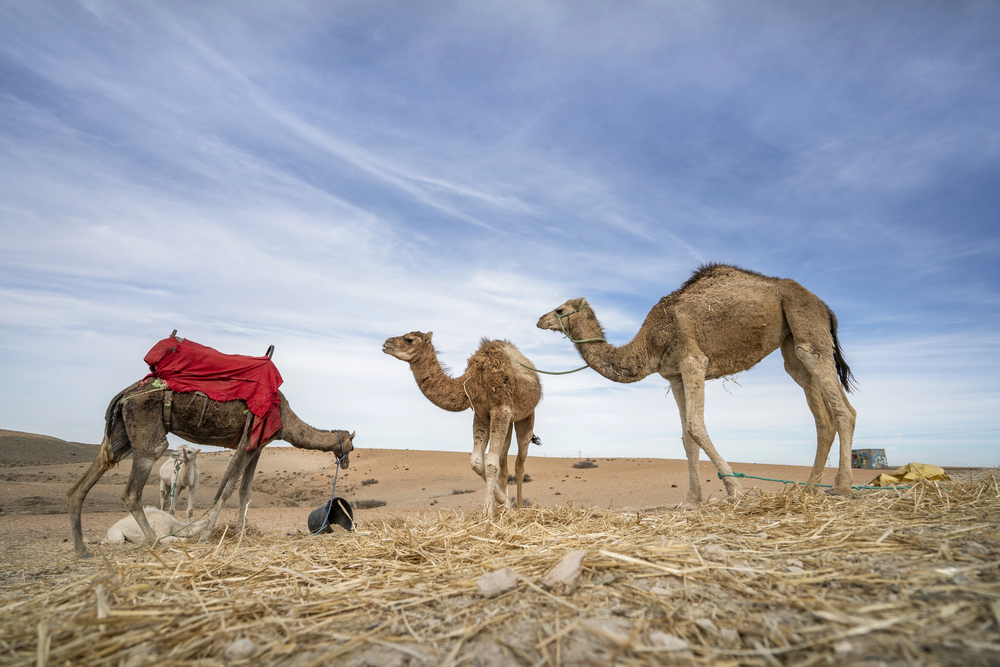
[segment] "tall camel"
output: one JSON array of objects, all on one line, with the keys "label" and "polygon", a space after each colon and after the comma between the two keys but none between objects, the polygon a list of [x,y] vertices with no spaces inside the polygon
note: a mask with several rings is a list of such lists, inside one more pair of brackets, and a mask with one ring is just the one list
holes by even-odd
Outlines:
[{"label": "tall camel", "polygon": [[764,276],[755,272],[720,264],[703,265],[677,290],[662,299],[650,311],[635,338],[619,348],[605,342],[603,330],[588,302],[582,298],[571,300],[540,318],[537,327],[565,333],[591,368],[614,382],[633,383],[657,372],[669,382],[680,413],[683,442],[688,462],[689,482],[686,504],[697,504],[703,500],[698,469],[699,448],[705,451],[721,475],[730,498],[741,495],[741,487],[727,462],[719,455],[708,436],[704,420],[704,382],[748,370],[780,347],[785,369],[804,391],[817,428],[817,453],[808,483],[819,483],[835,435],[840,434],[839,468],[831,494],[851,495],[851,450],[856,414],[844,391],[850,392],[853,377],[844,359],[837,336],[837,319],[827,305],[795,281]]},{"label": "tall camel", "polygon": [[[525,366],[534,367],[511,342],[482,339],[479,349],[469,358],[465,373],[457,378],[449,377],[440,365],[432,340],[433,332],[424,333],[415,331],[398,337],[386,339],[382,352],[407,362],[421,391],[436,406],[455,413],[473,408],[473,449],[470,466],[486,483],[484,511],[491,514],[494,500],[507,507],[507,458],[512,436],[512,428],[517,433],[518,451],[515,466],[517,485],[517,506],[521,508],[524,464],[530,442],[539,443],[533,432],[536,407],[542,396],[541,384],[537,374]],[[490,450],[483,461],[488,443]]]},{"label": "tall camel", "polygon": [[322,431],[309,426],[292,411],[284,395],[279,391],[282,429],[253,449],[249,448],[250,438],[244,436],[248,426],[248,408],[243,400],[219,402],[210,400],[201,393],[174,392],[169,411],[165,409],[165,388],[153,388],[138,381],[115,396],[107,409],[105,433],[99,453],[87,471],[67,492],[67,501],[76,553],[84,559],[89,556],[82,537],[81,510],[87,494],[105,472],[131,454],[133,458],[132,470],[121,497],[148,541],[155,542],[157,538],[143,510],[142,492],[154,464],[168,448],[167,432],[196,444],[231,448],[238,444],[217,492],[200,538],[201,543],[208,541],[223,505],[232,493],[238,480],[240,502],[236,530],[242,530],[251,493],[253,475],[262,449],[271,441],[281,439],[300,449],[332,452],[338,457],[342,468],[348,468],[354,434],[346,431]]}]

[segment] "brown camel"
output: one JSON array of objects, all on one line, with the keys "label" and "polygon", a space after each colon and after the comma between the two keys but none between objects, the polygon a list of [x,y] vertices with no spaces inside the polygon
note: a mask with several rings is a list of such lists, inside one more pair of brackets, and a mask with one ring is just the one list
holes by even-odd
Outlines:
[{"label": "brown camel", "polygon": [[618,348],[606,342],[595,313],[584,298],[571,300],[540,318],[537,327],[566,333],[588,365],[600,374],[616,382],[631,383],[657,372],[669,382],[681,416],[683,442],[689,466],[688,504],[700,504],[702,497],[698,467],[699,447],[705,451],[722,477],[730,499],[739,495],[742,489],[725,460],[718,454],[708,435],[704,420],[704,382],[748,370],[780,347],[786,371],[803,389],[817,428],[817,453],[808,483],[819,483],[835,435],[840,434],[839,466],[832,493],[845,496],[851,494],[851,449],[856,413],[846,398],[853,379],[837,338],[836,315],[817,297],[793,280],[774,278],[727,265],[711,264],[702,266],[679,289],[657,302],[632,341]]},{"label": "brown camel", "polygon": [[239,400],[220,402],[212,401],[200,393],[174,392],[170,409],[165,409],[165,387],[151,388],[150,382],[142,386],[137,382],[117,395],[107,408],[105,433],[99,453],[87,471],[66,493],[75,550],[80,557],[88,557],[82,534],[81,513],[85,497],[104,473],[130,454],[133,458],[132,470],[121,498],[149,541],[156,542],[157,536],[143,511],[142,492],[154,463],[163,455],[169,445],[165,434],[169,432],[195,444],[236,448],[215,497],[200,540],[204,543],[209,539],[220,511],[239,480],[240,502],[236,530],[242,531],[256,465],[264,446],[275,439],[282,439],[298,448],[332,452],[338,457],[342,468],[348,467],[354,434],[346,431],[320,431],[300,420],[291,409],[284,395],[279,392],[282,429],[254,449],[248,449],[246,402]]},{"label": "brown camel", "polygon": [[[533,366],[511,342],[482,339],[479,349],[469,358],[465,373],[457,378],[449,377],[441,367],[431,341],[433,333],[413,332],[384,341],[383,352],[407,362],[423,394],[438,407],[453,412],[460,412],[472,407],[474,444],[470,467],[487,483],[484,511],[491,514],[494,500],[507,507],[507,458],[512,436],[512,426],[517,435],[518,451],[515,466],[517,485],[517,506],[521,507],[524,464],[530,442],[540,443],[533,434],[536,407],[542,396],[541,384],[537,374],[528,368]],[[488,442],[490,451],[483,462]]]}]

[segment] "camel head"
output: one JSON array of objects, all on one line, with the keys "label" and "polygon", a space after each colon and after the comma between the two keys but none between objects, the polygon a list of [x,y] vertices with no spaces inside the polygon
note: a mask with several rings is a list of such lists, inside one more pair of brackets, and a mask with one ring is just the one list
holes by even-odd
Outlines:
[{"label": "camel head", "polygon": [[191,447],[187,445],[182,445],[174,450],[172,450],[169,457],[178,460],[183,463],[187,463],[196,459],[201,450]]},{"label": "camel head", "polygon": [[354,450],[353,443],[353,438],[355,437],[356,431],[349,434],[345,431],[334,431],[339,437],[338,443],[341,448],[339,465],[341,469],[347,469],[349,466],[349,453]]},{"label": "camel head", "polygon": [[566,317],[571,314],[585,307],[589,306],[585,298],[571,299],[552,311],[542,316],[537,323],[537,328],[558,331],[564,331],[562,324],[566,324]]},{"label": "camel head", "polygon": [[415,331],[401,336],[387,339],[383,345],[382,351],[385,353],[407,362],[411,362],[424,352],[429,348],[433,349],[431,343],[433,332],[424,333]]}]

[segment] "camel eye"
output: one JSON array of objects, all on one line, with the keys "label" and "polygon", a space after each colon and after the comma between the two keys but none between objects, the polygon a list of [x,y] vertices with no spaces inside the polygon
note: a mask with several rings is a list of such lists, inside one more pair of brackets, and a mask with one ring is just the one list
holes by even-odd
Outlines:
[{"label": "camel eye", "polygon": [[563,314],[563,311],[564,309],[560,307],[561,308],[556,309],[556,314],[561,315]]},{"label": "camel eye", "polygon": [[414,340],[411,336],[410,338],[406,338],[405,340],[408,344],[412,344],[414,341]]}]

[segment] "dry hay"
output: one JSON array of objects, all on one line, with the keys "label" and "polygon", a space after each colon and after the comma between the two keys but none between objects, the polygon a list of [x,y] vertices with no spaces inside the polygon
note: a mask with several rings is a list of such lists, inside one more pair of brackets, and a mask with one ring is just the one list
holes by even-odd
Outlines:
[{"label": "dry hay", "polygon": [[[11,665],[57,664],[98,665],[374,665],[795,664],[986,665],[1000,662],[1000,484],[993,474],[977,481],[932,483],[841,498],[795,490],[695,508],[624,512],[566,506],[500,511],[490,520],[474,515],[439,514],[366,523],[359,532],[317,536],[252,531],[234,537],[229,526],[208,545],[185,544],[172,548],[106,548],[97,556],[55,571],[7,571],[1,598],[0,662]],[[587,550],[579,586],[565,597],[546,591],[538,583],[567,551]],[[479,576],[507,566],[517,574],[518,588],[495,599],[482,598],[476,583]]]}]

